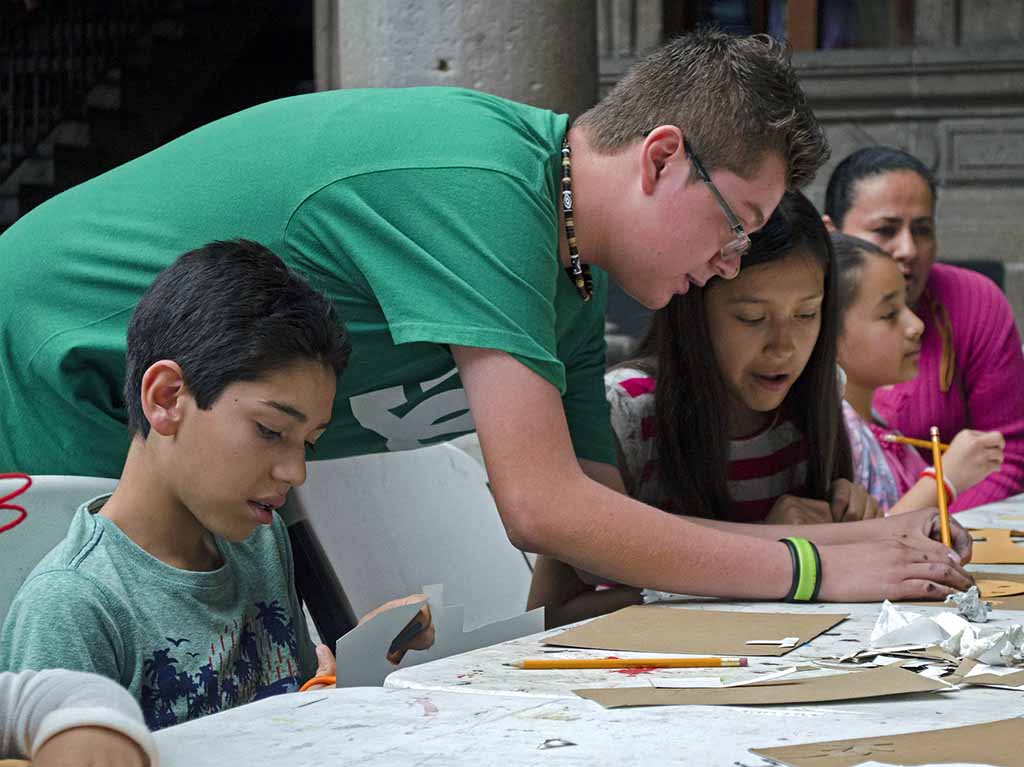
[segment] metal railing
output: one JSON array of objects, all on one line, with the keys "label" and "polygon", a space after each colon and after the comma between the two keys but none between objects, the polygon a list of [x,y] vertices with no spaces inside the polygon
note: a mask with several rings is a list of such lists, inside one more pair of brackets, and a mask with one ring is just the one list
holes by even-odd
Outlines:
[{"label": "metal railing", "polygon": [[82,109],[87,91],[105,76],[123,46],[138,39],[157,5],[153,0],[46,0],[37,3],[0,0],[6,6],[0,26],[0,182],[72,111]]}]

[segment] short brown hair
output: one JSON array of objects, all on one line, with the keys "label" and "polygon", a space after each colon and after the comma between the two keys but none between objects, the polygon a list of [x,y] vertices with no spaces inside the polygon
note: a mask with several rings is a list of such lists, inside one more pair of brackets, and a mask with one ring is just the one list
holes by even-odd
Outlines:
[{"label": "short brown hair", "polygon": [[676,125],[682,130],[708,169],[723,168],[747,178],[767,152],[777,152],[786,163],[788,188],[799,188],[809,183],[830,155],[829,144],[799,85],[785,45],[766,35],[738,37],[711,28],[676,38],[639,61],[599,103],[575,121],[596,151],[608,154],[621,150],[661,124]]}]

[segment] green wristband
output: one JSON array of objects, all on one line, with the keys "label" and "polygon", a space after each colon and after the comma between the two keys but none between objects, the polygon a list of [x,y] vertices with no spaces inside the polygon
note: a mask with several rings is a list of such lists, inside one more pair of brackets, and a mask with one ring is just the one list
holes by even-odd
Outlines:
[{"label": "green wristband", "polygon": [[789,537],[780,540],[786,544],[790,551],[794,567],[793,581],[789,593],[785,596],[785,601],[794,602],[816,601],[820,587],[821,575],[820,557],[816,548],[813,543],[806,539],[797,537]]}]

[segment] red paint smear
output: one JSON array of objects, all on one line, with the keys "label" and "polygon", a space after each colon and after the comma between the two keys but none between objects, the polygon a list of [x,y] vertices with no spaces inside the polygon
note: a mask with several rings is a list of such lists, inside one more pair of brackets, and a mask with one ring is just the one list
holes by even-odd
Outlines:
[{"label": "red paint smear", "polygon": [[[642,674],[646,674],[659,669],[656,667],[636,667],[638,668],[616,669],[610,670],[614,673],[622,674],[628,676],[636,676]],[[612,660],[620,660],[619,656],[606,656],[605,659]]]},{"label": "red paint smear", "polygon": [[27,474],[19,473],[5,473],[0,475],[0,479],[8,479],[23,480],[25,484],[5,495],[0,497],[0,510],[8,510],[16,512],[18,515],[15,519],[0,526],[0,533],[12,529],[21,523],[27,516],[27,512],[23,507],[9,502],[29,489],[32,484],[31,478]]},{"label": "red paint smear", "polygon": [[642,674],[646,674],[657,670],[657,667],[638,667],[640,668],[617,669],[612,670],[612,672],[629,676],[636,676]]}]

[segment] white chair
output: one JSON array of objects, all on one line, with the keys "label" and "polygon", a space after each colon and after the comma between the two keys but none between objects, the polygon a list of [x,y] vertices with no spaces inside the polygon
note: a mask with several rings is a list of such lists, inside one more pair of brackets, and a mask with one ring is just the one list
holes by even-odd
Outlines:
[{"label": "white chair", "polygon": [[[48,475],[32,476],[32,487],[9,502],[26,509],[27,515],[21,523],[0,535],[0,625],[18,589],[33,568],[65,535],[75,512],[82,503],[101,494],[112,492],[118,480],[89,477]],[[0,479],[0,498],[22,485],[24,480]],[[16,517],[15,512],[0,509],[0,525]]]},{"label": "white chair", "polygon": [[467,629],[524,612],[532,573],[523,553],[510,544],[487,485],[486,471],[472,456],[448,443],[420,449],[309,463],[306,483],[292,493],[291,509],[308,523],[357,616],[386,601],[418,591],[425,585],[443,584],[446,604],[464,604]]}]

